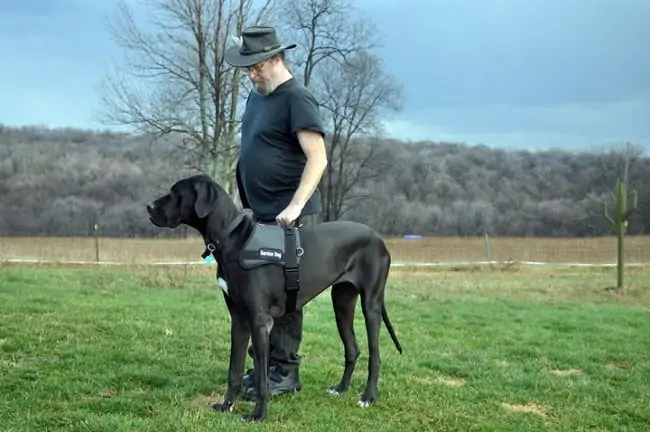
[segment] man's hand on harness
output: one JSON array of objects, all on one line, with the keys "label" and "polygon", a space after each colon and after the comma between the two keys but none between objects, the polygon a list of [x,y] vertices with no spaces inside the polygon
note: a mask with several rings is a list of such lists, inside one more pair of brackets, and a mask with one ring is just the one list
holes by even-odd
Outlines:
[{"label": "man's hand on harness", "polygon": [[303,207],[297,204],[291,203],[276,217],[277,223],[282,226],[288,227],[298,219],[302,211]]}]

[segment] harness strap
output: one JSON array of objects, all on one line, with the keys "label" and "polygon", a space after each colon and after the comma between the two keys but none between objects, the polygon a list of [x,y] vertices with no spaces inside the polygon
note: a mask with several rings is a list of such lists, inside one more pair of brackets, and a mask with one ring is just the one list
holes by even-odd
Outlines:
[{"label": "harness strap", "polygon": [[285,289],[287,296],[285,309],[285,314],[293,312],[296,307],[297,297],[297,293],[299,289],[298,254],[297,250],[296,239],[293,229],[288,226],[285,230]]}]

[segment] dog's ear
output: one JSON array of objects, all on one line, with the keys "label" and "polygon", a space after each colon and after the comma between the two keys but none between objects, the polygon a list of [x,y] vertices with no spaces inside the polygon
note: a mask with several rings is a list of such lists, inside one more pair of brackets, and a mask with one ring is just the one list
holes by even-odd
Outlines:
[{"label": "dog's ear", "polygon": [[218,193],[216,186],[213,183],[205,181],[197,181],[194,186],[196,191],[195,212],[199,218],[204,218],[214,209],[217,203]]}]

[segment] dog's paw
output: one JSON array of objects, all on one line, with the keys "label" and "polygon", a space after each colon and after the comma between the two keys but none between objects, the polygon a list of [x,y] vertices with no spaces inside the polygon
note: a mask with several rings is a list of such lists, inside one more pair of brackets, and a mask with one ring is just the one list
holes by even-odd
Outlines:
[{"label": "dog's paw", "polygon": [[367,408],[371,406],[374,402],[374,400],[368,400],[360,399],[358,402],[358,406],[362,408]]},{"label": "dog's paw", "polygon": [[212,405],[212,407],[215,411],[220,412],[232,412],[234,408],[234,403],[229,403],[226,402],[222,403],[216,403]]},{"label": "dog's paw", "polygon": [[245,415],[240,419],[244,422],[248,422],[261,421],[265,420],[266,416],[265,414],[251,413]]},{"label": "dog's paw", "polygon": [[340,395],[348,391],[349,383],[347,383],[343,382],[336,385],[332,385],[327,391],[329,394],[334,395]]}]

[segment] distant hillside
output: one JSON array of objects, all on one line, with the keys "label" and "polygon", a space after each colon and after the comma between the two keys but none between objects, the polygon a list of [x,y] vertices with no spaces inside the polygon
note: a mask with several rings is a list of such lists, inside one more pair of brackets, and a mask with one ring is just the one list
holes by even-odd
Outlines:
[{"label": "distant hillside", "polygon": [[[540,152],[512,151],[450,143],[404,143],[392,140],[383,140],[372,144],[386,152],[387,162],[374,179],[356,184],[352,193],[358,200],[342,217],[366,222],[385,235],[419,234],[428,235],[459,236],[488,234],[502,236],[588,236],[610,233],[602,215],[601,203],[612,198],[615,181],[622,166],[619,153],[578,154],[557,150]],[[184,235],[184,229],[171,233],[157,229],[149,221],[143,204],[167,189],[172,182],[193,171],[182,167],[182,155],[175,154],[171,143],[122,134],[70,129],[56,130],[36,127],[14,128],[0,125],[0,235],[89,235],[97,216],[103,236],[143,236]],[[640,157],[633,162],[630,172],[631,183],[638,191],[640,209],[633,215],[629,228],[631,234],[650,232],[650,158]]]}]

